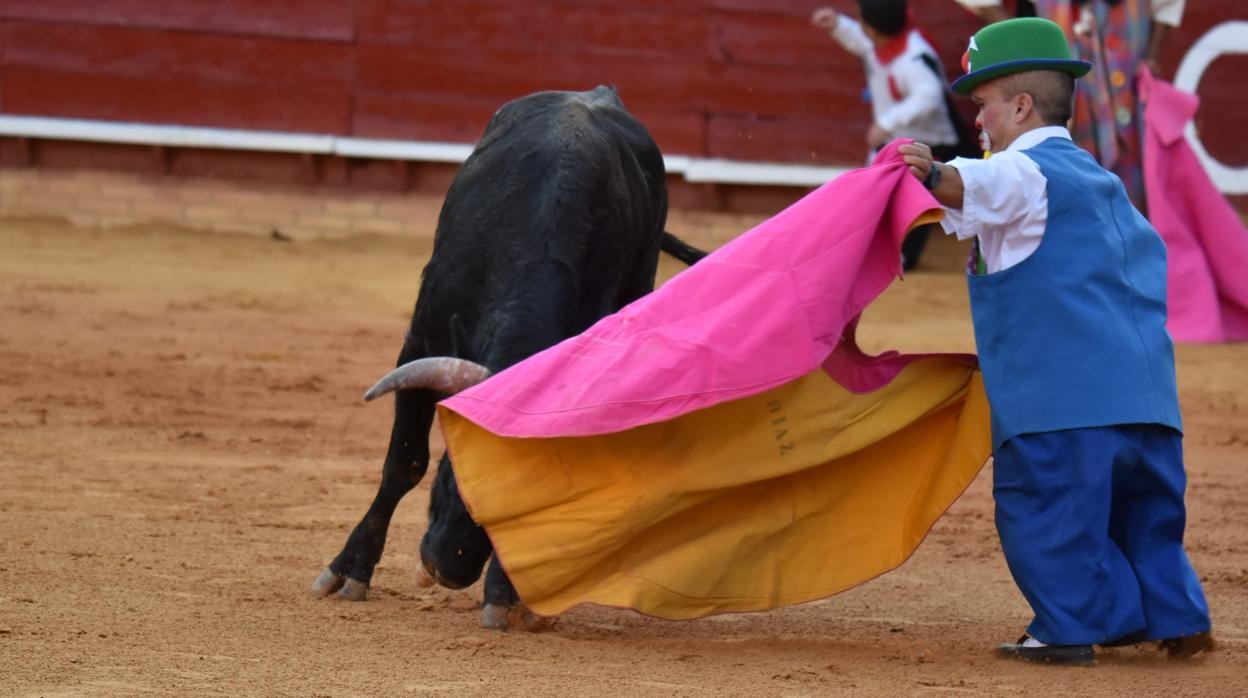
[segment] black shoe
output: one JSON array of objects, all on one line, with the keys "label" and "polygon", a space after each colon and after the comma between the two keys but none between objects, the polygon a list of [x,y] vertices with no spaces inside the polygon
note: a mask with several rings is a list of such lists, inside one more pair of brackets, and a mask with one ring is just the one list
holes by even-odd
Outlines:
[{"label": "black shoe", "polygon": [[1215,647],[1215,643],[1210,631],[1206,631],[1190,635],[1164,639],[1160,641],[1160,646],[1167,654],[1170,659],[1185,659],[1200,653],[1212,651]]},{"label": "black shoe", "polygon": [[997,646],[997,653],[1002,657],[1032,662],[1069,666],[1086,666],[1095,663],[1095,655],[1092,645],[1047,645],[1036,647],[1030,647],[1023,645],[1028,638],[1025,634],[1015,643],[1008,643]]},{"label": "black shoe", "polygon": [[1139,630],[1117,638],[1102,643],[1098,643],[1101,647],[1112,648],[1130,646],[1150,641],[1146,630]]}]

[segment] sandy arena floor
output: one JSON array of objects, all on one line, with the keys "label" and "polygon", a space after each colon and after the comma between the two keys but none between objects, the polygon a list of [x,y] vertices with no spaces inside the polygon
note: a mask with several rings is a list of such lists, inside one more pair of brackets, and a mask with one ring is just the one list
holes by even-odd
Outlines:
[{"label": "sandy arena floor", "polygon": [[[1206,584],[1221,649],[1205,659],[1177,664],[1143,648],[1105,652],[1091,670],[1038,667],[996,660],[989,648],[1020,635],[1029,613],[1007,574],[994,534],[988,469],[935,528],[913,559],[891,574],[826,601],[770,612],[672,623],[602,608],[578,607],[545,633],[491,633],[478,628],[479,586],[464,592],[417,588],[414,570],[431,476],[400,507],[369,601],[359,604],[313,598],[307,588],[342,543],[375,492],[391,419],[389,401],[366,406],[361,392],[394,363],[430,243],[393,237],[293,243],[159,228],[85,232],[56,222],[0,220],[0,694],[7,696],[135,696],[656,695],[947,695],[1244,696],[1248,685],[1248,345],[1180,347],[1179,377],[1187,428],[1191,555]],[[928,271],[894,285],[863,319],[864,343],[873,348],[969,350],[972,346],[963,282],[957,274]]]}]

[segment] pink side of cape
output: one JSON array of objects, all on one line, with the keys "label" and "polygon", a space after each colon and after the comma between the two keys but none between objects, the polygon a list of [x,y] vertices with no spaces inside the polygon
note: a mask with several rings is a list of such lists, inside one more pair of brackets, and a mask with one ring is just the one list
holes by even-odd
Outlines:
[{"label": "pink side of cape", "polygon": [[1248,341],[1248,247],[1248,231],[1225,197],[1216,189],[1182,133],[1198,108],[1198,98],[1152,76],[1145,69],[1140,74],[1141,95],[1145,102],[1144,176],[1150,220],[1166,242],[1168,258],[1168,329],[1176,342]]},{"label": "pink side of cape", "polygon": [[574,336],[441,403],[495,434],[516,437],[585,436],[619,431],[672,418],[725,401],[753,395],[801,377],[820,366],[849,390],[865,393],[889,382],[908,363],[923,356],[890,352],[873,358],[860,352],[853,337],[858,316],[900,273],[899,245],[911,223],[923,213],[940,207],[900,160],[897,140],[880,152],[872,166],[844,174],[729,243],[651,293]]}]

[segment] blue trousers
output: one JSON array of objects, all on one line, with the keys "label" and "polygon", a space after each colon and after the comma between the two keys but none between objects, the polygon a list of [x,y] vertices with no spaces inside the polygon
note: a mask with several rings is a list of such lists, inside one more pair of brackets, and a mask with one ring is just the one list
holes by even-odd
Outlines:
[{"label": "blue trousers", "polygon": [[994,459],[994,493],[997,527],[1010,572],[1036,615],[1026,632],[1047,644],[1093,644],[1112,640],[1143,629],[1150,639],[1163,639],[1210,630],[1208,607],[1199,581],[1182,545],[1186,518],[1184,491],[1186,483],[1180,432],[1158,425],[1125,425],[1019,435],[1001,445]]}]

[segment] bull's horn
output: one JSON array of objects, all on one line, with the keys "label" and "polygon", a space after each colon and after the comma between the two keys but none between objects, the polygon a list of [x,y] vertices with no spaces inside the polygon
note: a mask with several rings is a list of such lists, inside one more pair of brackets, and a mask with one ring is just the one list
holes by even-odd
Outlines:
[{"label": "bull's horn", "polygon": [[421,388],[434,390],[446,394],[455,394],[483,381],[491,375],[490,369],[470,361],[453,357],[428,357],[409,362],[398,367],[387,374],[365,393],[364,398],[367,402],[395,390]]}]

